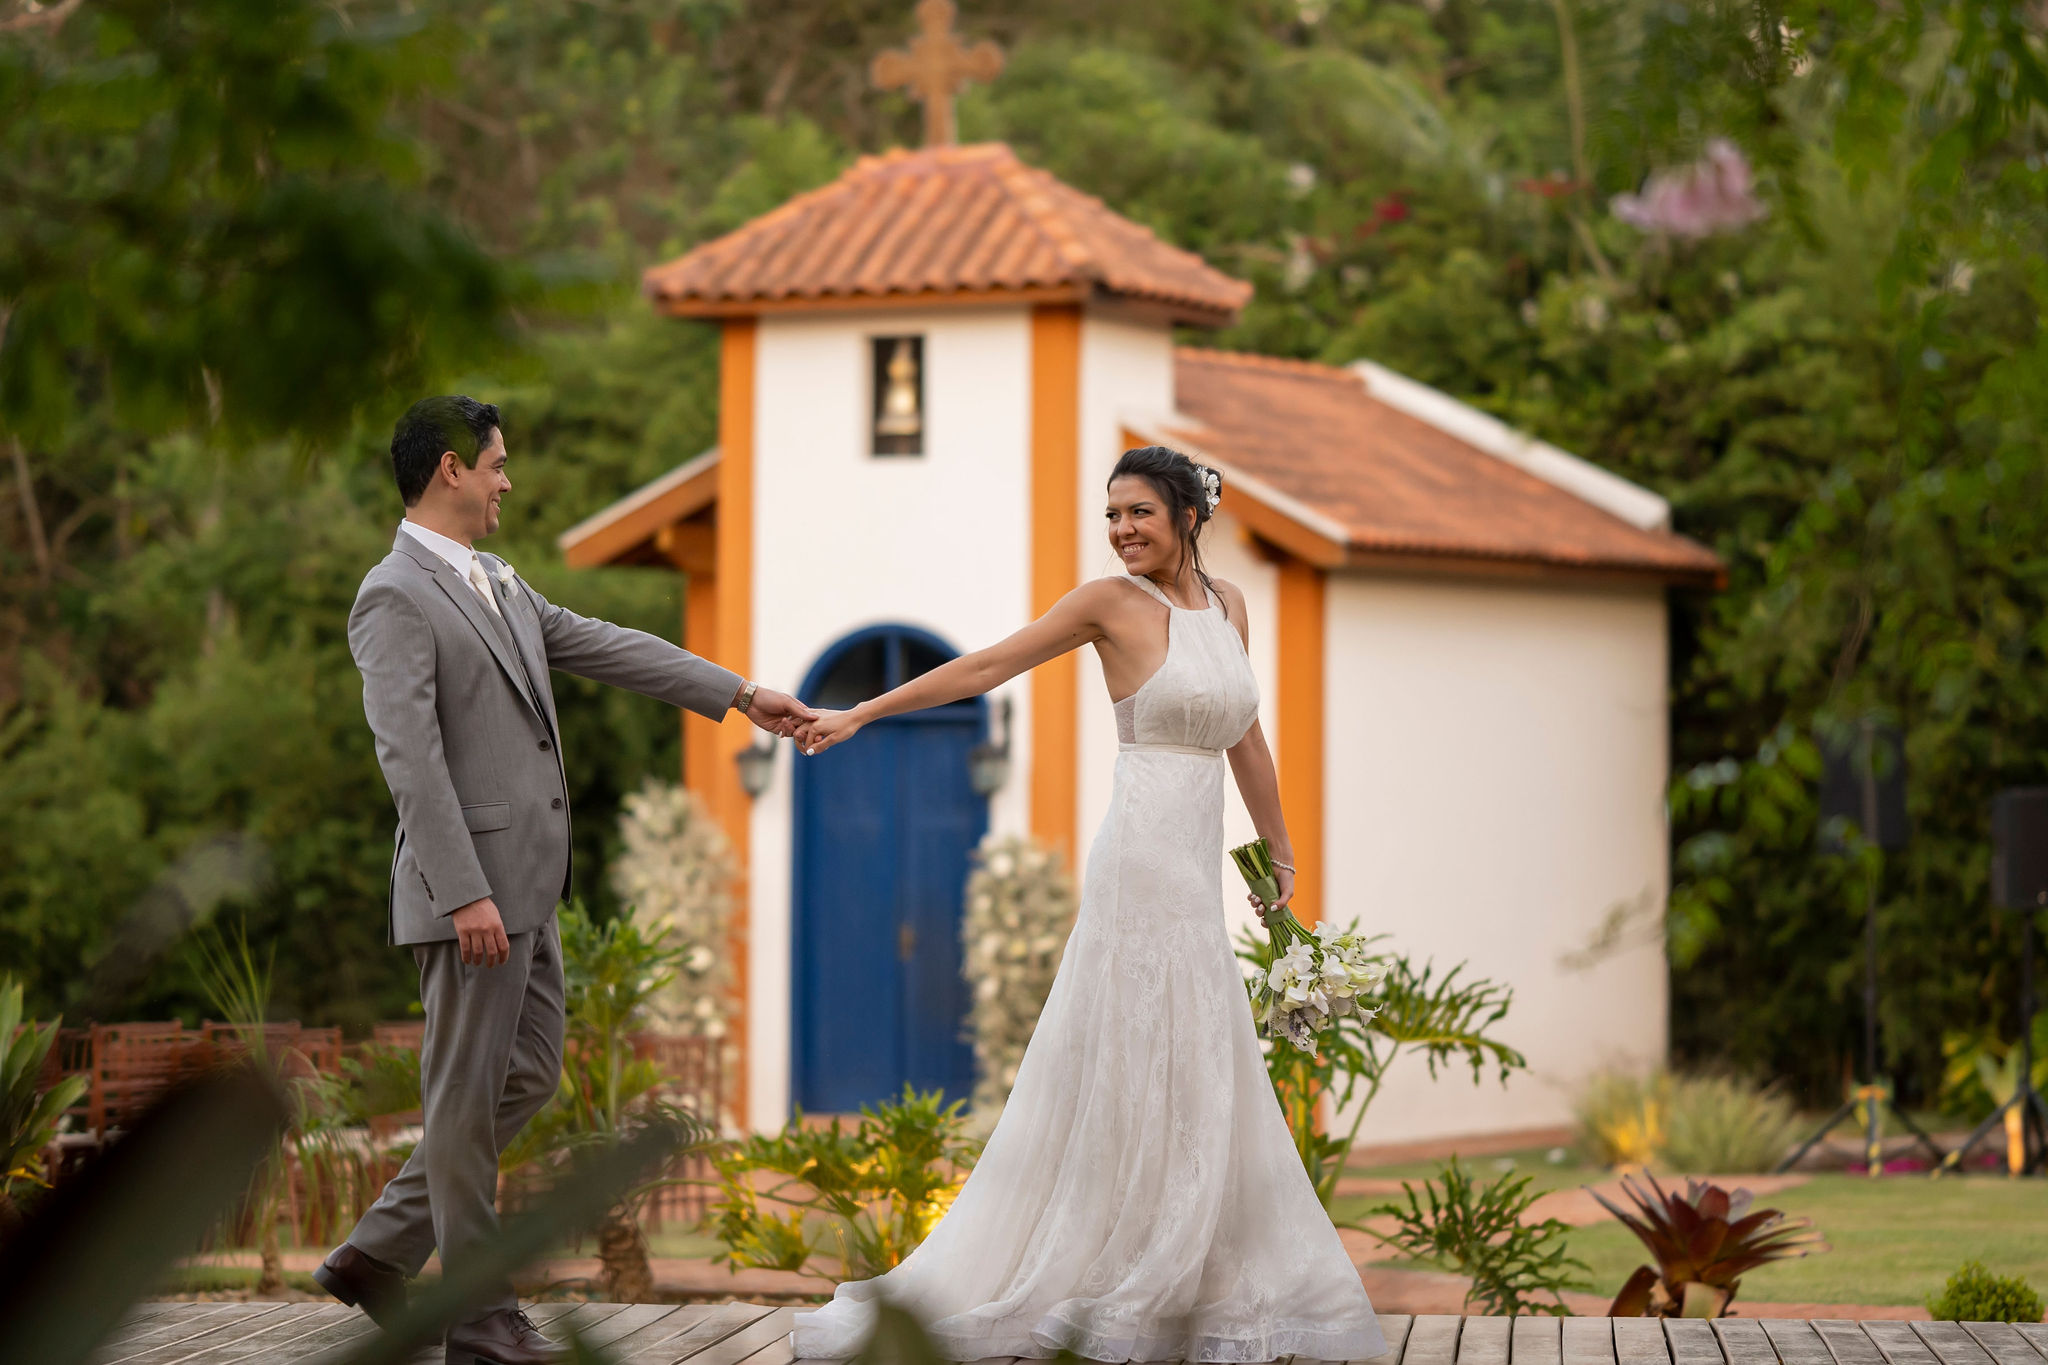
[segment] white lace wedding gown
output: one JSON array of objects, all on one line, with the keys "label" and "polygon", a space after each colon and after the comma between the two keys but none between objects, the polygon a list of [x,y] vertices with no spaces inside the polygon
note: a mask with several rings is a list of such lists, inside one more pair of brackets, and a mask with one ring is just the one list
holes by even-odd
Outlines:
[{"label": "white lace wedding gown", "polygon": [[1338,1361],[1370,1359],[1386,1347],[1360,1278],[1301,1166],[1268,1079],[1221,910],[1223,756],[1256,718],[1258,690],[1240,640],[1221,608],[1178,609],[1146,578],[1128,579],[1168,606],[1168,652],[1159,671],[1117,709],[1121,746],[1110,807],[1090,853],[1076,924],[1003,1114],[952,1207],[915,1252],[878,1279],[841,1284],[830,1303],[793,1319],[796,1358],[848,1358],[864,1345],[881,1297],[916,1314],[950,1360],[1052,1356],[1062,1347],[1097,1361],[1258,1362],[1292,1355]]}]

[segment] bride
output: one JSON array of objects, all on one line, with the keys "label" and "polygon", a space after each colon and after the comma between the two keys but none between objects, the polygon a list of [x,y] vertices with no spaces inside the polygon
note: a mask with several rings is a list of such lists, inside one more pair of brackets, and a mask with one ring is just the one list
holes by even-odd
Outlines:
[{"label": "bride", "polygon": [[841,1284],[831,1302],[793,1320],[796,1358],[849,1358],[865,1344],[882,1298],[915,1314],[950,1360],[1051,1356],[1062,1349],[1099,1361],[1257,1362],[1294,1355],[1337,1361],[1370,1359],[1386,1348],[1363,1286],[1299,1161],[1271,1088],[1221,911],[1223,756],[1279,869],[1282,904],[1292,893],[1291,853],[1245,645],[1248,625],[1242,593],[1203,571],[1199,537],[1220,496],[1220,475],[1156,445],[1125,452],[1108,482],[1107,535],[1126,572],[1081,585],[1030,626],[847,711],[824,714],[797,735],[809,753],[849,739],[867,722],[983,693],[1034,666],[1088,643],[1099,652],[1122,742],[1110,807],[1089,855],[1077,921],[1004,1112],[952,1207],[912,1255],[878,1279]]}]

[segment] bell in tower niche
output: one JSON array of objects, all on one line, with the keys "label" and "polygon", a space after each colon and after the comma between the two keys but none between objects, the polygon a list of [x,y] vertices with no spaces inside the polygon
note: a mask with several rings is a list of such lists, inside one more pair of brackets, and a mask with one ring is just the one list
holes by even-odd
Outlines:
[{"label": "bell in tower niche", "polygon": [[874,338],[875,412],[873,431],[873,453],[877,455],[917,455],[922,453],[923,421],[922,386],[922,337],[915,337]]}]

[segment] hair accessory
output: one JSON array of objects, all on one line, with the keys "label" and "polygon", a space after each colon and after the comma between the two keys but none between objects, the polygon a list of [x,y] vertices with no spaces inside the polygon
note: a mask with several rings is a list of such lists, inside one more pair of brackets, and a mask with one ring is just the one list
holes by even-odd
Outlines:
[{"label": "hair accessory", "polygon": [[1205,489],[1207,509],[1212,513],[1220,502],[1220,491],[1221,481],[1220,474],[1212,468],[1204,468],[1202,476],[1203,485]]}]

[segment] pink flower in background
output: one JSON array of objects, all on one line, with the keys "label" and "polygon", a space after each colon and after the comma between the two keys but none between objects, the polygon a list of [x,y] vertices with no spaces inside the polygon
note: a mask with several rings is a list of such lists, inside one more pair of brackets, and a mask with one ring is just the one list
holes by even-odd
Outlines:
[{"label": "pink flower in background", "polygon": [[1703,159],[1686,166],[1653,174],[1640,194],[1617,195],[1610,204],[1614,215],[1641,230],[1694,239],[1738,229],[1764,216],[1768,209],[1755,196],[1750,168],[1741,150],[1727,139],[1715,139],[1708,143]]}]

